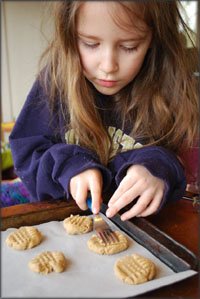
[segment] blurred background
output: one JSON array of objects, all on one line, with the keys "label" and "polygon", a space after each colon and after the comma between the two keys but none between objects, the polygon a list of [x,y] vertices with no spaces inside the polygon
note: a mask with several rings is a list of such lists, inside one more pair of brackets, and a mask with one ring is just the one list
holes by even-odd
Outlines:
[{"label": "blurred background", "polygon": [[1,12],[2,16],[1,20],[2,54],[2,75],[1,79],[2,93],[2,122],[5,123],[15,121],[20,111],[28,93],[35,79],[37,72],[39,58],[42,52],[45,48],[52,33],[52,28],[53,28],[50,15],[50,1],[1,1]]}]

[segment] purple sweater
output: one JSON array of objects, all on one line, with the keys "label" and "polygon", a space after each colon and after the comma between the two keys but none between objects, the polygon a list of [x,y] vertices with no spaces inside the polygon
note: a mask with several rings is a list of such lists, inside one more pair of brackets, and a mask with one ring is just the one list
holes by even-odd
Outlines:
[{"label": "purple sweater", "polygon": [[[131,143],[137,145],[132,149],[128,148],[119,152],[120,146],[123,148],[123,138],[121,138],[121,146],[118,140],[122,133],[120,120],[111,107],[107,96],[96,93],[97,103],[103,121],[105,125],[115,131],[115,146],[118,145],[118,153],[114,154],[107,167],[103,166],[96,155],[88,149],[84,148],[77,144],[70,144],[66,139],[66,135],[64,129],[64,122],[59,109],[55,109],[54,114],[51,116],[48,103],[48,98],[37,80],[33,86],[29,94],[22,110],[17,120],[9,139],[13,157],[16,174],[20,177],[32,196],[32,201],[39,201],[44,199],[53,198],[70,198],[69,187],[70,178],[90,168],[96,168],[101,171],[103,179],[103,194],[115,190],[125,175],[128,167],[134,164],[139,164],[144,166],[155,176],[164,180],[165,184],[165,191],[162,205],[167,201],[180,199],[184,194],[186,186],[186,181],[183,168],[179,161],[173,153],[163,147],[155,146],[142,147],[142,139],[139,143],[131,138]],[[129,129],[127,125],[123,133],[126,138],[128,137]]]}]

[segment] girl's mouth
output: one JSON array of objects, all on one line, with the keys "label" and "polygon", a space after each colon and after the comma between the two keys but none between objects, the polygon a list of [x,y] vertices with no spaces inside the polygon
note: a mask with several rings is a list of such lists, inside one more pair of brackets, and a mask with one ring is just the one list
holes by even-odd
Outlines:
[{"label": "girl's mouth", "polygon": [[112,87],[116,85],[117,81],[111,80],[104,80],[98,79],[97,82],[98,84],[104,87]]}]

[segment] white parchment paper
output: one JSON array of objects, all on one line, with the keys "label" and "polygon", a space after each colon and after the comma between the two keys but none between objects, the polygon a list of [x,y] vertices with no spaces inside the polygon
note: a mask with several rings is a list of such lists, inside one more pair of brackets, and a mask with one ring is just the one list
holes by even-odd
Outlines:
[{"label": "white parchment paper", "polygon": [[[13,232],[16,228],[10,228],[1,233],[2,251],[2,267],[1,272],[2,294],[3,298],[15,297],[26,298],[117,298],[123,298],[143,294],[147,292],[179,281],[196,274],[197,272],[189,270],[178,273],[174,272],[146,249],[127,236],[129,240],[130,244],[128,249],[120,253],[111,256],[103,255],[99,255],[90,251],[87,246],[87,240],[92,236],[93,232],[82,235],[68,235],[64,229],[62,221],[53,221],[44,224],[36,225],[43,235],[44,239],[42,243],[36,247],[25,251],[18,251],[11,248],[5,244],[5,240],[9,233]],[[113,269],[115,261],[121,257],[133,253],[137,253],[149,258],[156,264],[157,270],[157,274],[155,280],[138,285],[128,285],[119,280],[115,275]],[[32,272],[28,267],[28,262],[38,254],[46,250],[51,251],[62,251],[68,261],[68,265],[65,272],[59,273],[52,273],[45,275]],[[112,228],[120,231],[118,227],[106,218]],[[101,217],[105,218],[103,213]]]}]

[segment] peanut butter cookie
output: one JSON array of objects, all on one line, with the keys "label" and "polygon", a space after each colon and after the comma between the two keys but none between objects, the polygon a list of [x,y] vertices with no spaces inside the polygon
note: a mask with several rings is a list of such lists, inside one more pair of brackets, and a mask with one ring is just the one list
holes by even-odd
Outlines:
[{"label": "peanut butter cookie", "polygon": [[144,257],[137,254],[131,254],[133,255],[123,257],[118,260],[115,264],[114,267],[114,271],[117,277],[127,284],[140,284],[148,281],[151,280],[155,277],[156,273],[156,267],[154,263],[150,260]]},{"label": "peanut butter cookie", "polygon": [[8,246],[13,248],[17,250],[24,250],[29,249],[36,246],[41,243],[43,237],[39,230],[37,228],[29,226],[23,226],[25,227],[21,227],[8,235],[8,236],[6,239],[6,243]]},{"label": "peanut butter cookie", "polygon": [[30,261],[28,265],[30,269],[34,272],[40,273],[43,274],[47,274],[53,271],[58,272],[62,272],[65,270],[67,262],[66,263],[66,259],[62,252],[56,251],[55,252],[45,251],[38,255]]},{"label": "peanut butter cookie", "polygon": [[70,234],[74,235],[77,234],[84,234],[90,232],[93,228],[93,221],[91,217],[85,216],[73,215],[69,215],[71,216],[63,220],[63,225],[69,235]]},{"label": "peanut butter cookie", "polygon": [[106,255],[110,255],[115,254],[119,252],[123,251],[127,249],[129,245],[128,243],[128,239],[122,233],[118,231],[115,231],[116,236],[117,234],[118,239],[119,240],[115,242],[111,242],[107,244],[105,244],[97,235],[93,235],[88,241],[87,244],[89,249],[94,252],[99,254]]}]

